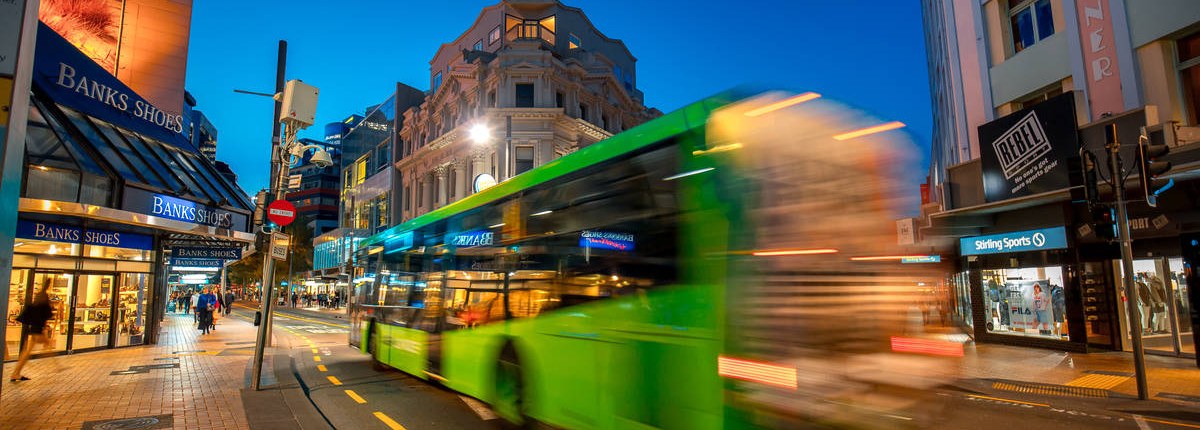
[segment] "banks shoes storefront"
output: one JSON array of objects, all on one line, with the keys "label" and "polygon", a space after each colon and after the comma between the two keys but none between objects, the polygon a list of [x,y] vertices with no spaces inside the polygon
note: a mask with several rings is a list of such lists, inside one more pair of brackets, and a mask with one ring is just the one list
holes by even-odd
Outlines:
[{"label": "banks shoes storefront", "polygon": [[181,117],[151,105],[45,25],[39,25],[26,145],[25,169],[9,288],[5,360],[14,359],[24,340],[21,325],[13,320],[23,306],[45,287],[55,313],[49,325],[54,334],[51,347],[34,353],[65,353],[154,342],[167,297],[167,250],[186,244],[221,244],[238,248],[254,240],[247,227],[252,205],[245,194],[221,175],[189,142],[184,133],[189,127]]},{"label": "banks shoes storefront", "polygon": [[[1200,147],[1177,145],[1143,108],[1077,127],[1073,95],[1069,92],[979,127],[981,158],[951,168],[945,191],[946,210],[931,214],[921,236],[956,245],[959,255],[958,272],[951,277],[954,318],[979,341],[1031,346],[1073,351],[1130,350],[1129,322],[1123,300],[1135,300],[1141,314],[1138,320],[1148,353],[1194,357],[1197,343],[1192,312],[1197,303],[1195,270],[1189,278],[1184,267],[1200,263],[1200,186]],[[1082,173],[1072,169],[1082,149],[1095,154],[1100,166],[1106,162],[1104,128],[1115,123],[1125,169],[1134,171],[1126,186],[1133,242],[1135,283],[1126,297],[1122,292],[1123,275],[1118,244],[1096,229],[1108,228],[1093,215],[1097,207],[1080,198]],[[1177,184],[1159,196],[1158,207],[1148,207],[1139,189],[1135,164],[1137,143],[1143,126],[1151,140],[1168,142],[1174,167],[1168,174]],[[1113,178],[1107,167],[1101,166],[1100,178]],[[1102,199],[1112,200],[1106,184]]]}]

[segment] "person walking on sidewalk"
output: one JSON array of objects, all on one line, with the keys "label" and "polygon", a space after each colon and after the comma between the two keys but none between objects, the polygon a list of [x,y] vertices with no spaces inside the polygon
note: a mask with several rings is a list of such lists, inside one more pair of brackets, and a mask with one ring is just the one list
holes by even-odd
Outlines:
[{"label": "person walking on sidewalk", "polygon": [[190,306],[193,313],[194,318],[194,322],[199,322],[200,320],[199,308],[197,306],[201,295],[201,291],[197,290],[194,294],[190,294]]},{"label": "person walking on sidewalk", "polygon": [[26,305],[16,319],[24,325],[29,338],[26,343],[10,378],[12,382],[30,380],[30,379],[20,373],[28,360],[35,344],[49,346],[50,342],[49,337],[46,333],[47,329],[46,323],[52,318],[53,310],[51,306],[48,291],[51,285],[51,279],[47,277],[40,292],[36,294],[31,302]]},{"label": "person walking on sidewalk", "polygon": [[233,292],[227,289],[224,296],[225,301],[224,306],[224,314],[227,315],[231,312],[232,304],[237,300]]},{"label": "person walking on sidewalk", "polygon": [[201,294],[197,294],[196,304],[196,311],[199,321],[199,328],[203,334],[208,334],[212,324],[212,313],[215,308],[215,303],[216,299],[214,295],[209,292],[209,288],[207,286]]}]

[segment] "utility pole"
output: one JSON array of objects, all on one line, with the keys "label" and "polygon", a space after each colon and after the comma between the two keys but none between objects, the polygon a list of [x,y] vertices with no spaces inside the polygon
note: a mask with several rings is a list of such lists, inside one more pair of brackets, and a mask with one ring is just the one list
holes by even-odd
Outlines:
[{"label": "utility pole", "polygon": [[1120,144],[1117,139],[1116,124],[1110,124],[1105,127],[1106,145],[1108,153],[1118,215],[1118,239],[1121,245],[1121,253],[1125,302],[1133,349],[1138,398],[1142,400],[1148,400],[1148,390],[1142,334],[1140,307],[1137,303],[1139,297],[1135,285],[1131,234],[1124,193],[1125,185],[1125,177],[1119,156]]},{"label": "utility pole", "polygon": [[[259,327],[254,357],[251,389],[257,391],[260,386],[263,356],[266,347],[271,346],[271,329],[273,301],[272,293],[273,289],[270,284],[274,268],[273,260],[270,254],[270,248],[273,242],[273,234],[267,233],[261,250],[264,260],[262,277]],[[274,103],[273,115],[271,119],[272,133],[269,185],[271,191],[279,189],[276,172],[279,172],[281,156],[280,151],[281,130],[279,119],[282,112],[282,98],[275,98]],[[278,44],[275,94],[280,94],[284,91],[285,81],[287,42],[279,39]],[[266,225],[265,216],[265,206],[271,202],[260,202],[264,209],[264,225]],[[261,233],[266,233],[264,229]]]}]

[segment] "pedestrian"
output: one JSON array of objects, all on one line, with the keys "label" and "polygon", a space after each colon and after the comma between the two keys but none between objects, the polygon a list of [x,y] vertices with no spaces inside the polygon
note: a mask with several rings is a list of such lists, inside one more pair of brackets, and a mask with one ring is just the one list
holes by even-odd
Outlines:
[{"label": "pedestrian", "polygon": [[190,295],[190,289],[179,295],[178,301],[179,300],[177,307],[182,310],[182,313],[186,315],[190,313],[190,304],[191,300]]},{"label": "pedestrian", "polygon": [[212,313],[215,308],[215,296],[209,292],[209,288],[205,287],[203,294],[196,295],[196,311],[199,321],[199,327],[203,334],[208,334],[211,327],[212,319]]},{"label": "pedestrian", "polygon": [[297,293],[293,292],[291,296],[291,300],[292,306],[293,308],[297,307],[299,296]]},{"label": "pedestrian", "polygon": [[47,334],[47,322],[53,317],[53,310],[51,306],[48,291],[51,285],[51,278],[46,278],[41,291],[34,296],[33,300],[22,309],[16,320],[24,325],[28,339],[9,380],[13,382],[30,380],[30,378],[23,376],[21,372],[32,352],[34,345],[41,345],[50,346],[50,337],[53,333]]},{"label": "pedestrian", "polygon": [[197,310],[197,305],[202,291],[197,290],[193,295],[189,289],[190,307],[193,313],[194,318],[194,322],[200,322],[200,316]]},{"label": "pedestrian", "polygon": [[225,298],[224,311],[225,315],[227,315],[231,312],[232,306],[236,298],[233,292],[227,289],[224,298]]}]

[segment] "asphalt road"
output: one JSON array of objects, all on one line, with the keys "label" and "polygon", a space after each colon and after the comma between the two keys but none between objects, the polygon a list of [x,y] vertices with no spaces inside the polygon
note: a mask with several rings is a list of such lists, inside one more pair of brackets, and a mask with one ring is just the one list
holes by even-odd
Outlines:
[{"label": "asphalt road", "polygon": [[[293,361],[295,370],[308,390],[309,397],[333,427],[339,429],[477,429],[498,428],[499,424],[486,405],[393,369],[376,369],[370,357],[348,345],[349,320],[295,313],[287,309],[276,308],[273,330],[277,340],[276,347],[286,350]],[[253,310],[241,308],[234,311],[242,318],[252,319]]]},{"label": "asphalt road", "polygon": [[[376,369],[369,356],[347,345],[349,320],[324,316],[318,317],[278,309],[274,329],[280,346],[288,350],[313,402],[333,426],[340,429],[474,429],[499,428],[500,424],[486,405],[392,369]],[[906,408],[879,414],[867,427],[892,428],[959,428],[976,430],[1025,428],[1036,429],[1200,429],[1200,400],[1171,402],[1110,398],[1104,399],[1035,394],[995,390],[989,380],[961,380],[952,385],[919,395],[922,400]],[[244,317],[250,317],[252,311],[240,309]]]}]

